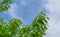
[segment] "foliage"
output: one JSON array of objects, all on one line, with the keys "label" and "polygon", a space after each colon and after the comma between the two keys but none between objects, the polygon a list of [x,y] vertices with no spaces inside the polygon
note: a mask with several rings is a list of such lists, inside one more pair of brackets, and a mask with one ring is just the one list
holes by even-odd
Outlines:
[{"label": "foliage", "polygon": [[2,12],[8,10],[10,7],[11,2],[12,4],[12,0],[2,0],[4,1],[0,2],[0,12]]},{"label": "foliage", "polygon": [[[48,24],[47,26],[49,18],[47,16],[44,12],[39,12],[41,13],[37,15],[30,25],[23,25],[22,21],[18,19],[14,18],[9,22],[7,22],[2,18],[0,18],[0,37],[43,37],[44,34],[45,36],[45,32],[47,29]],[[12,4],[12,0],[2,0],[4,1],[0,2],[0,12],[8,10],[10,7],[11,2]]]},{"label": "foliage", "polygon": [[47,24],[49,19],[45,13],[43,12],[41,12],[41,13],[37,15],[37,17],[33,20],[31,24],[27,26],[24,26],[24,27],[20,29],[20,37],[43,37],[44,34],[45,36],[45,32],[47,29],[48,24],[47,26]]},{"label": "foliage", "polygon": [[23,23],[19,20],[17,19],[12,19],[9,23],[4,20],[0,18],[1,19],[0,22],[0,37],[11,37],[16,36],[16,35],[18,31],[19,26]]},{"label": "foliage", "polygon": [[10,21],[9,23],[4,20],[5,19],[0,18],[0,37],[43,37],[44,34],[45,36],[45,31],[47,30],[47,26],[48,20],[47,22],[48,18],[45,13],[41,12],[41,13],[37,15],[37,16],[32,22],[30,25],[23,25],[23,22],[22,24],[21,20],[15,18]]},{"label": "foliage", "polygon": [[32,29],[34,34],[31,36],[36,37],[43,37],[44,34],[45,36],[45,30],[47,30],[47,26],[48,20],[47,22],[48,19],[45,13],[41,12],[41,13],[37,15],[37,17],[33,20],[32,25]]}]

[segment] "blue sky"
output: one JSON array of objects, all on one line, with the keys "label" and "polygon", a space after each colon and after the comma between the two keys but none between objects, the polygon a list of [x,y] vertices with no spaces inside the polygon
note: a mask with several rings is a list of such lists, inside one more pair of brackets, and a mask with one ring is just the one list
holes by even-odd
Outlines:
[{"label": "blue sky", "polygon": [[[15,0],[14,1],[14,2],[15,3],[11,4],[11,8],[6,12],[4,13],[0,13],[1,16],[0,17],[4,17],[7,21],[13,18],[17,18],[22,20],[24,22],[22,23],[29,24],[30,24],[32,20],[32,18],[33,20],[35,16],[41,11],[42,11],[43,7],[43,4],[47,2],[44,0],[17,0],[19,1]],[[45,11],[45,10],[44,9],[44,11]]]},{"label": "blue sky", "polygon": [[8,21],[13,18],[16,18],[21,19],[24,24],[30,24],[31,22],[37,14],[41,11],[45,11],[50,18],[48,25],[49,24],[48,30],[46,31],[46,35],[43,37],[60,37],[60,28],[59,30],[60,26],[60,0],[14,0],[14,3],[10,5],[11,7],[9,10],[4,12],[5,13],[0,13],[0,17],[1,17]]}]

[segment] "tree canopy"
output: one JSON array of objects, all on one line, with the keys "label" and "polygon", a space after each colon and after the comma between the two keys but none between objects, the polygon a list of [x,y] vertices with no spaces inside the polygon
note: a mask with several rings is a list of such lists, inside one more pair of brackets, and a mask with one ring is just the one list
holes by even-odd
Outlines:
[{"label": "tree canopy", "polygon": [[14,1],[10,0],[2,0],[4,1],[0,2],[0,12],[2,12],[8,10],[10,8],[10,4]]},{"label": "tree canopy", "polygon": [[[31,24],[27,25],[24,25],[22,21],[16,18],[11,19],[10,22],[5,21],[3,18],[0,18],[0,37],[44,37],[42,36],[46,34],[45,31],[47,30],[48,22],[49,18],[47,16],[44,12],[40,12],[34,19]],[[4,1],[0,2],[0,12],[8,10],[10,7],[11,2],[12,4],[12,0],[2,0]]]},{"label": "tree canopy", "polygon": [[49,19],[44,12],[41,12],[41,13],[37,15],[35,19],[34,19],[30,25],[23,25],[22,21],[18,19],[15,18],[10,21],[9,23],[4,20],[5,19],[0,18],[0,37],[43,37],[44,34],[45,36],[45,32],[47,29],[48,23],[48,19]]}]

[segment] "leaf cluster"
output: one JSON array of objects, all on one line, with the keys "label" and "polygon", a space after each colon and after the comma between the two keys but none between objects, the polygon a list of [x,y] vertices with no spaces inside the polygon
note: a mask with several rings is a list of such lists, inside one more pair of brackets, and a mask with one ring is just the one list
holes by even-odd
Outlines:
[{"label": "leaf cluster", "polygon": [[11,20],[10,21],[9,23],[4,20],[5,19],[0,18],[0,37],[43,37],[44,34],[45,36],[45,32],[47,29],[48,24],[47,26],[47,24],[49,19],[48,19],[47,15],[43,12],[42,12],[36,16],[30,25],[23,25],[22,21],[18,19],[15,18]]},{"label": "leaf cluster", "polygon": [[11,0],[2,0],[4,1],[0,2],[0,12],[6,11],[10,8],[10,4],[14,2]]}]

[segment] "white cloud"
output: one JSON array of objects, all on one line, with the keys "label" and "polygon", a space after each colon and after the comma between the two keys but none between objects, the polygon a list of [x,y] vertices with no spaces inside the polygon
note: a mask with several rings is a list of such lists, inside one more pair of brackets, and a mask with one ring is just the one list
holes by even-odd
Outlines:
[{"label": "white cloud", "polygon": [[20,0],[20,3],[18,3],[22,6],[26,6],[30,4],[29,3],[27,0]]},{"label": "white cloud", "polygon": [[49,10],[49,14],[48,14],[50,18],[49,23],[49,27],[48,28],[46,37],[60,37],[60,28],[59,30],[60,26],[60,0],[49,0],[47,4],[46,3],[44,7],[48,10]]},{"label": "white cloud", "polygon": [[22,22],[23,20],[24,19],[20,16],[18,16],[18,11],[20,10],[18,10],[20,6],[15,3],[14,3],[10,5],[10,9],[8,11],[8,15],[12,18],[16,18],[21,20]]},{"label": "white cloud", "polygon": [[[10,5],[10,9],[8,10],[9,14],[12,18],[20,18],[20,17],[18,17],[18,14],[17,14],[19,11],[18,9],[20,8],[20,6],[25,6],[28,5],[28,2],[26,0],[20,0],[20,1],[18,0],[19,1],[19,5],[16,2]],[[22,17],[21,17],[22,18]]]},{"label": "white cloud", "polygon": [[13,3],[15,4],[11,4],[11,6],[9,10],[8,9],[9,15],[13,18],[18,18],[17,14],[16,13],[18,8],[17,4]]}]

